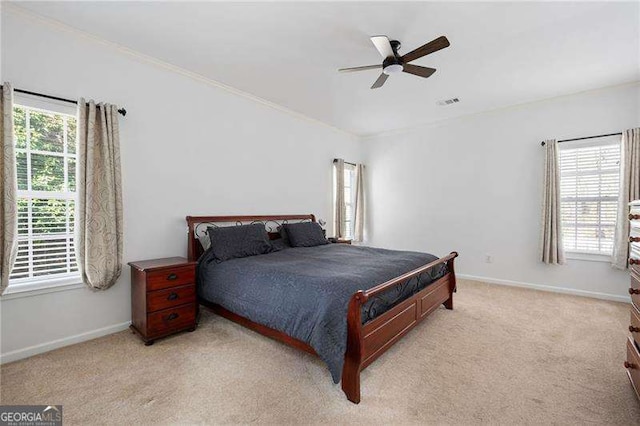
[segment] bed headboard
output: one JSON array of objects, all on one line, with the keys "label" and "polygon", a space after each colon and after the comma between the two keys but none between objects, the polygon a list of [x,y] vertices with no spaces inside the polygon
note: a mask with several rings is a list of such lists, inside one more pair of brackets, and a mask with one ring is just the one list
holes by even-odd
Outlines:
[{"label": "bed headboard", "polygon": [[281,238],[278,229],[282,224],[304,222],[308,221],[315,222],[316,220],[313,214],[305,215],[285,215],[231,216],[187,216],[186,219],[188,227],[188,261],[197,261],[203,252],[202,246],[197,238],[207,232],[207,228],[211,226],[230,226],[246,224],[263,223],[271,240]]}]

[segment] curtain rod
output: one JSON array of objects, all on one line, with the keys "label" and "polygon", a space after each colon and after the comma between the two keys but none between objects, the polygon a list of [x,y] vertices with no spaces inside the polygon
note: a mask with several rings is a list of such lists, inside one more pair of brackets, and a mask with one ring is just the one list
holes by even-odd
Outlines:
[{"label": "curtain rod", "polygon": [[[591,139],[611,136],[615,136],[622,135],[622,132],[618,132],[616,133],[605,134],[599,135],[591,136],[576,138],[561,140],[557,141],[557,143],[560,143],[574,141]],[[545,146],[545,141],[541,142],[541,146]]]},{"label": "curtain rod", "polygon": [[[29,95],[32,95],[44,98],[60,101],[69,103],[78,104],[78,102],[73,100],[63,98],[44,94],[25,90],[19,89],[12,89],[16,92]],[[127,112],[125,108],[121,108],[117,110],[122,116],[126,116]]]},{"label": "curtain rod", "polygon": [[[344,162],[344,163],[352,166],[357,166],[357,164],[345,161]],[[335,159],[334,158],[333,163],[335,163],[339,160],[337,159]]]}]

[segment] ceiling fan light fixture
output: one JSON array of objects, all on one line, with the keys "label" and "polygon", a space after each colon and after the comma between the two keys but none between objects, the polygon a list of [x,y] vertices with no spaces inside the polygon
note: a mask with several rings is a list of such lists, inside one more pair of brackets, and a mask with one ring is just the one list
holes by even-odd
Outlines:
[{"label": "ceiling fan light fixture", "polygon": [[386,35],[372,36],[371,40],[377,50],[384,59],[381,65],[370,65],[346,68],[342,68],[337,71],[342,72],[347,72],[369,70],[382,68],[382,72],[371,87],[371,89],[377,89],[383,86],[390,75],[401,73],[405,73],[424,78],[428,78],[436,72],[435,68],[426,67],[418,65],[410,64],[413,61],[450,46],[449,42],[445,36],[441,36],[421,46],[402,56],[398,54],[401,44],[398,40],[390,40]]},{"label": "ceiling fan light fixture", "polygon": [[383,68],[383,72],[388,75],[399,73],[403,71],[404,67],[400,64],[389,64]]}]

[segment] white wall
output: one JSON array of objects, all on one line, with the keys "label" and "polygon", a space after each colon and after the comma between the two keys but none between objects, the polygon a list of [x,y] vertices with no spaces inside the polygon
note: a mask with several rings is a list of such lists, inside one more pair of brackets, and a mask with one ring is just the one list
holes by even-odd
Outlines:
[{"label": "white wall", "polygon": [[[125,106],[129,114],[121,120],[121,148],[123,172],[124,232],[124,262],[158,257],[186,255],[186,225],[184,219],[187,214],[263,214],[313,213],[331,223],[331,160],[336,157],[359,161],[359,142],[353,137],[326,126],[279,110],[174,72],[90,39],[38,22],[5,8],[2,19],[2,78],[16,87],[74,99],[81,96]],[[114,287],[104,292],[93,292],[85,288],[1,301],[1,352],[6,360],[125,327],[130,319],[130,290],[129,267],[125,267],[123,275]]]},{"label": "white wall", "polygon": [[[44,24],[3,8],[1,67],[2,80],[12,82],[16,87],[72,98],[83,96],[124,106],[130,112],[121,122],[125,220],[125,261],[186,254],[185,214],[315,213],[331,222],[331,159],[337,156],[358,161],[365,152],[370,188],[367,238],[370,244],[392,248],[422,250],[442,255],[454,250],[460,251],[458,270],[461,274],[570,289],[621,298],[626,294],[628,274],[610,269],[609,264],[571,260],[567,266],[546,266],[537,262],[542,152],[539,141],[551,137],[561,138],[610,132],[640,125],[640,89],[637,85],[596,91],[469,117],[409,131],[369,138],[361,143],[346,134],[174,72],[91,39]],[[107,292],[93,292],[83,288],[22,298],[5,299],[0,302],[0,350],[4,361],[124,328],[130,319],[130,286],[128,266],[119,282]],[[484,263],[485,254],[493,256],[493,263]]]},{"label": "white wall", "polygon": [[[620,299],[627,298],[628,274],[611,268],[608,263],[571,260],[565,266],[548,266],[537,261],[542,185],[543,149],[539,142],[550,137],[559,139],[615,132],[640,125],[640,88],[637,84],[579,94],[443,122],[436,125],[371,138],[364,141],[367,167],[370,173],[370,193],[369,240],[372,245],[403,249],[424,250],[442,255],[454,250],[459,252],[458,273],[497,280],[504,280],[608,295]],[[486,254],[493,256],[493,263],[485,263]]]}]

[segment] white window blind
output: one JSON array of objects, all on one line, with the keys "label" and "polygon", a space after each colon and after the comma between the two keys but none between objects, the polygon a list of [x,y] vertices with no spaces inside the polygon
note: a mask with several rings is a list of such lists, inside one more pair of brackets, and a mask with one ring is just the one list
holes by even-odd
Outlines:
[{"label": "white window blind", "polygon": [[77,267],[74,249],[73,234],[75,202],[76,198],[76,120],[74,116],[52,111],[18,105],[14,109],[15,138],[18,190],[17,194],[18,212],[18,254],[10,278],[10,284],[18,284],[40,279],[77,275]]},{"label": "white window blind", "polygon": [[613,248],[619,190],[620,156],[620,145],[619,138],[605,138],[596,142],[582,143],[567,142],[559,145],[561,196],[561,210],[563,230],[563,244],[566,251],[570,252],[611,255]]},{"label": "white window blind", "polygon": [[344,176],[344,187],[345,213],[345,239],[353,239],[354,235],[355,210],[355,193],[356,189],[355,185],[356,165],[345,163]]}]

